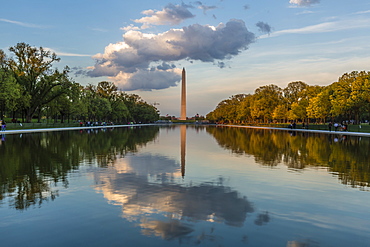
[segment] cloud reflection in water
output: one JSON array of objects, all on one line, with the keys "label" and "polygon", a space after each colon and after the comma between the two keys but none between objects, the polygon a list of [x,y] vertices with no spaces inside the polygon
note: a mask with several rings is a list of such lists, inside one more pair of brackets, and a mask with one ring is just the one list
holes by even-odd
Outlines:
[{"label": "cloud reflection in water", "polygon": [[[122,217],[132,222],[136,222],[142,229],[143,235],[155,235],[167,240],[184,236],[194,231],[196,222],[202,221],[222,223],[232,226],[239,227],[243,226],[248,213],[255,212],[254,206],[245,197],[241,197],[238,192],[224,185],[222,179],[217,182],[194,185],[190,184],[183,184],[180,164],[174,160],[158,155],[140,154],[138,155],[129,155],[119,161],[105,173],[96,173],[95,178],[98,183],[97,190],[101,191],[111,204],[122,206]],[[260,217],[261,225],[267,223],[266,216]]]}]

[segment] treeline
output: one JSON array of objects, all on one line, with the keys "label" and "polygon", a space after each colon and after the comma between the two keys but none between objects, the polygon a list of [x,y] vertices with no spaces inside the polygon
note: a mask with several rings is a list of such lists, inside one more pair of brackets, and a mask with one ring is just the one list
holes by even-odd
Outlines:
[{"label": "treeline", "polygon": [[207,115],[207,119],[211,121],[223,123],[266,123],[271,122],[284,123],[289,121],[318,122],[337,121],[352,120],[356,123],[369,119],[370,101],[370,72],[360,71],[362,72],[354,71],[340,77],[338,81],[326,86],[311,86],[301,81],[291,82],[283,89],[273,84],[259,87],[255,90],[254,94],[242,94],[234,95],[227,99],[220,102],[215,109]]},{"label": "treeline", "polygon": [[370,146],[370,139],[352,136],[334,135],[321,135],[317,133],[311,133],[299,132],[289,134],[286,132],[271,130],[263,130],[242,128],[214,127],[205,130],[214,137],[220,146],[231,151],[236,154],[241,155],[250,155],[254,157],[255,162],[264,166],[276,167],[280,164],[285,164],[290,169],[298,170],[310,167],[321,167],[325,168],[331,173],[337,175],[339,180],[344,184],[356,187],[370,187],[370,168],[368,158],[368,154]]},{"label": "treeline", "polygon": [[60,61],[56,54],[43,48],[32,47],[25,43],[18,43],[16,46],[8,48],[12,55],[11,57],[7,57],[4,51],[0,49],[0,116],[2,120],[6,116],[13,119],[22,118],[22,122],[30,122],[34,118],[38,118],[39,123],[43,118],[64,122],[66,119],[79,121],[100,121],[125,123],[130,122],[152,122],[159,119],[158,110],[153,106],[147,103],[137,95],[133,94],[128,94],[119,90],[112,82],[102,81],[97,86],[93,85],[82,86],[78,83],[73,81],[68,75],[70,70],[67,66],[61,71],[52,67],[55,63]]}]

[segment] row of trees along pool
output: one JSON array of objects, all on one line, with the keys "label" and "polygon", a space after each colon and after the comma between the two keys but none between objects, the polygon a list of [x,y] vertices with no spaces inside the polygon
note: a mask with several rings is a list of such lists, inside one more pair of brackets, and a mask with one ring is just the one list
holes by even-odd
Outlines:
[{"label": "row of trees along pool", "polygon": [[207,115],[207,120],[223,123],[268,123],[272,122],[283,123],[290,121],[295,121],[324,123],[328,121],[333,121],[354,120],[354,124],[369,118],[370,102],[370,72],[360,71],[362,72],[355,71],[342,75],[338,81],[326,86],[311,86],[301,81],[291,82],[283,89],[273,84],[259,87],[255,90],[254,94],[242,94],[234,95],[227,99],[220,102],[215,109]]},{"label": "row of trees along pool", "polygon": [[4,51],[0,49],[0,118],[6,116],[13,119],[22,118],[22,122],[31,122],[32,118],[37,118],[39,123],[42,118],[65,121],[75,120],[88,121],[104,121],[108,122],[112,121],[116,123],[139,122],[145,123],[155,121],[159,119],[158,110],[153,106],[147,103],[137,95],[133,94],[128,94],[119,90],[113,83],[105,81],[100,82],[97,86],[89,84],[85,87],[74,81],[68,76],[70,70],[67,66],[61,71],[52,67],[55,63],[60,61],[56,54],[46,49],[42,48],[32,47],[25,43],[20,43],[8,49],[13,56],[7,57]]}]

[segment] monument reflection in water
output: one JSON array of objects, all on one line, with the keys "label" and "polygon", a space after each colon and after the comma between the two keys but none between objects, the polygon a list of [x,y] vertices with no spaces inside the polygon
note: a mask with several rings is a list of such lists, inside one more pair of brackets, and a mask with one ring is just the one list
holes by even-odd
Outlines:
[{"label": "monument reflection in water", "polygon": [[369,202],[369,139],[365,138],[312,134],[303,134],[274,131],[180,125],[161,128],[153,127],[91,131],[32,134],[20,136],[8,134],[0,144],[1,165],[0,230],[2,246],[178,246],[367,246],[370,240]]}]

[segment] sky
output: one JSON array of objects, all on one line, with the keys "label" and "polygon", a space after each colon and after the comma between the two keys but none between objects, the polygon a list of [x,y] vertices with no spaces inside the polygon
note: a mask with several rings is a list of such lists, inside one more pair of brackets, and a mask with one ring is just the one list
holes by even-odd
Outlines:
[{"label": "sky", "polygon": [[141,96],[145,101],[156,106],[162,115],[180,116],[181,72],[185,67],[187,80],[187,116],[205,115],[215,109],[218,103],[236,94],[253,94],[258,87],[271,84],[284,88],[291,82],[302,81],[310,85],[328,85],[338,80],[341,75],[353,71],[370,71],[370,1],[358,0],[216,0],[199,1],[143,0],[132,1],[110,0],[101,1],[89,0],[46,1],[42,0],[14,0],[1,3],[0,22],[0,48],[10,55],[8,48],[22,41],[32,46],[49,49],[57,54],[62,60],[54,66],[61,68],[67,66],[71,69],[70,76],[73,80],[83,85],[91,84],[96,85],[101,81],[114,82],[120,90]]}]

